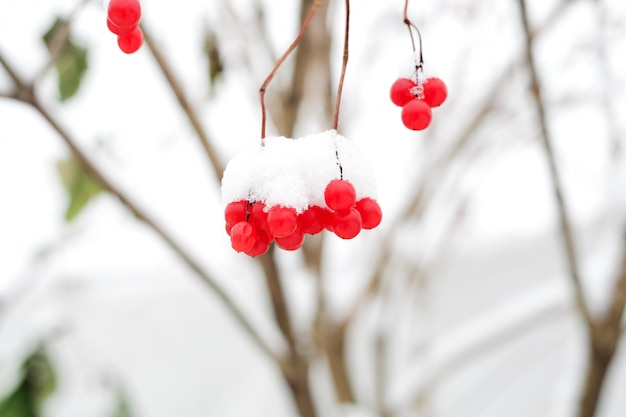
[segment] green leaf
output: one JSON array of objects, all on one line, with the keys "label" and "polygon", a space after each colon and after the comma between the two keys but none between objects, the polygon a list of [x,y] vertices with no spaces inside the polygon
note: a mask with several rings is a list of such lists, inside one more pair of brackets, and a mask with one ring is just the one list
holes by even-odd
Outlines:
[{"label": "green leaf", "polygon": [[68,195],[68,204],[65,213],[65,220],[69,222],[76,218],[92,199],[101,193],[102,189],[98,183],[83,169],[74,157],[71,156],[57,162],[57,169]]},{"label": "green leaf", "polygon": [[58,80],[59,99],[62,103],[74,96],[78,91],[84,76],[88,68],[88,56],[87,49],[76,44],[72,38],[69,28],[69,22],[57,17],[47,32],[43,35],[43,39],[53,57]]},{"label": "green leaf", "polygon": [[124,394],[118,391],[117,401],[117,405],[111,416],[112,417],[132,417],[132,413],[130,407],[126,398]]},{"label": "green leaf", "polygon": [[41,411],[43,403],[56,389],[57,384],[57,380],[54,369],[43,347],[41,345],[36,351],[26,358],[22,364],[20,377],[16,386],[5,398],[0,401],[0,417],[41,417]]},{"label": "green leaf", "polygon": [[208,27],[205,27],[204,40],[204,52],[209,64],[208,73],[210,86],[214,87],[217,81],[223,72],[224,68],[220,50],[216,33]]},{"label": "green leaf", "polygon": [[36,409],[36,405],[32,399],[29,392],[25,381],[22,381],[11,393],[0,402],[0,417],[39,417]]}]

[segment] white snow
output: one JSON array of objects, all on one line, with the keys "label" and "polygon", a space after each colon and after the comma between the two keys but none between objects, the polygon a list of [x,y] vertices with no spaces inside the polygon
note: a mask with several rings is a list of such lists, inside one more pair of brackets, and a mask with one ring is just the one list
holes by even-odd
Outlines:
[{"label": "white snow", "polygon": [[[340,178],[343,171],[343,179],[350,181],[355,187],[358,200],[367,197],[377,199],[375,179],[372,170],[353,142],[340,135],[334,129],[300,138],[268,137],[261,141],[256,141],[244,149],[230,161],[224,173],[222,184],[222,198],[224,204],[238,200],[263,201],[268,209],[275,205],[295,208],[300,213],[311,205],[326,207],[324,199],[324,190],[331,180]],[[339,156],[340,170],[336,154]]]}]

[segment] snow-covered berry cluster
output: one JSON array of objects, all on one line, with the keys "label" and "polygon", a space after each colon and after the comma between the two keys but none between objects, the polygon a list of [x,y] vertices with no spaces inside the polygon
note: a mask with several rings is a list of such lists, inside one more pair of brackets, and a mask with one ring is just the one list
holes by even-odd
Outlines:
[{"label": "snow-covered berry cluster", "polygon": [[139,0],[111,0],[108,5],[107,12],[107,28],[118,37],[118,45],[121,50],[128,54],[134,53],[140,48],[143,43],[143,33],[139,25],[141,17],[141,5]]},{"label": "snow-covered berry cluster", "polygon": [[424,130],[430,125],[432,118],[432,108],[440,106],[447,99],[447,88],[444,82],[438,77],[426,75],[423,69],[423,65],[415,66],[411,75],[401,76],[392,84],[390,91],[390,97],[392,102],[397,106],[402,107],[401,118],[403,123],[408,129],[415,130]]},{"label": "snow-covered berry cluster", "polygon": [[270,137],[245,149],[228,163],[222,182],[222,197],[226,204],[225,213],[226,230],[230,237],[233,249],[251,256],[259,256],[266,252],[272,242],[284,250],[295,250],[301,247],[307,234],[314,235],[328,229],[343,239],[351,239],[358,235],[362,229],[373,229],[381,223],[382,213],[377,201],[374,179],[369,167],[353,144],[335,131],[329,131],[296,139],[281,137]]}]

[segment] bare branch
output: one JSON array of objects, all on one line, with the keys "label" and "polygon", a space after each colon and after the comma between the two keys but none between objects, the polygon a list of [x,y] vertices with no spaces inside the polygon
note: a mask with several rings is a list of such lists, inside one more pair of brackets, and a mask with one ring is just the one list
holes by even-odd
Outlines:
[{"label": "bare branch", "polygon": [[11,79],[15,85],[16,90],[24,88],[25,83],[10,64],[6,60],[3,54],[0,52],[0,66],[2,66]]},{"label": "bare branch", "polygon": [[149,30],[142,23],[142,30],[144,34],[144,39],[148,48],[175,95],[183,111],[186,115],[193,129],[201,143],[209,159],[217,180],[221,181],[224,168],[208,134],[206,130],[203,126],[197,113],[189,101],[180,82],[176,77],[170,65],[156,43]]},{"label": "bare branch", "polygon": [[[60,124],[38,100],[32,93],[33,89],[31,85],[21,84],[17,86],[19,99],[30,105],[43,117],[53,130],[57,133],[70,149],[72,153],[84,170],[108,192],[116,197],[134,216],[142,221],[158,235],[201,280],[223,304],[232,315],[235,320],[248,335],[257,347],[270,359],[279,364],[280,360],[235,302],[215,279],[208,274],[191,256],[156,220],[151,217],[135,203],[131,197],[124,192],[98,168],[96,164],[79,146],[77,142]],[[21,81],[16,72],[0,51],[0,62],[9,74],[14,74],[13,79]]]},{"label": "bare branch", "polygon": [[585,297],[578,266],[578,261],[573,234],[566,203],[563,194],[560,176],[558,171],[555,154],[552,146],[553,141],[548,126],[546,111],[542,96],[542,91],[539,79],[537,66],[533,50],[533,40],[525,0],[518,0],[525,39],[525,50],[526,62],[531,79],[531,89],[538,117],[542,141],[549,168],[553,191],[557,206],[562,238],[564,246],[568,271],[575,291],[577,305],[588,329],[592,331],[594,324]]}]

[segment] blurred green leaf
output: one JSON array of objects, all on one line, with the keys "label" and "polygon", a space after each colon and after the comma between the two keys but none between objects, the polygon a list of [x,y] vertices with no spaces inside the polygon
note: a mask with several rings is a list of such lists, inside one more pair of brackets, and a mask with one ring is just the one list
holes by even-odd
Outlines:
[{"label": "blurred green leaf", "polygon": [[118,395],[117,405],[111,417],[132,417],[132,413],[130,407],[126,398],[120,391]]},{"label": "blurred green leaf", "polygon": [[23,380],[22,383],[18,385],[14,391],[12,392],[0,402],[0,417],[39,417],[36,408],[35,404],[30,395],[26,384]]},{"label": "blurred green leaf", "polygon": [[217,81],[223,72],[224,68],[218,41],[216,33],[208,27],[205,27],[204,42],[204,52],[209,64],[209,74],[208,72],[210,86],[214,87]]},{"label": "blurred green leaf", "polygon": [[68,222],[72,221],[86,206],[92,199],[102,192],[100,185],[86,172],[82,168],[78,162],[74,157],[71,156],[57,162],[57,170],[68,195],[68,205],[65,212],[65,220]]},{"label": "blurred green leaf", "polygon": [[42,345],[34,352],[23,361],[20,376],[15,388],[7,394],[5,398],[0,401],[0,417],[41,417],[41,409],[44,401],[56,390],[57,383],[56,373]]},{"label": "blurred green leaf", "polygon": [[76,44],[72,38],[69,29],[69,22],[57,17],[47,32],[43,35],[43,39],[53,57],[58,80],[59,99],[62,103],[74,96],[78,91],[84,76],[88,68],[88,56],[87,49]]}]

